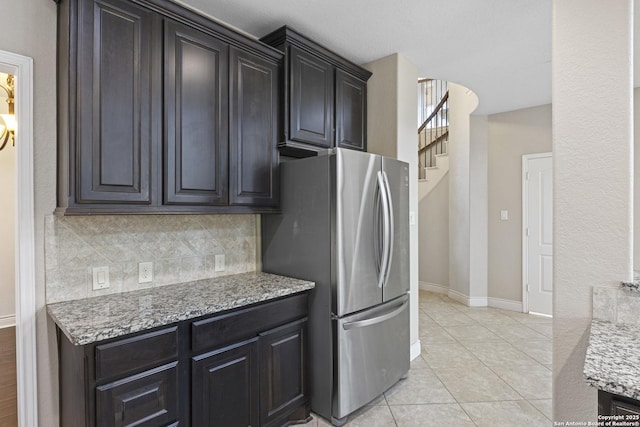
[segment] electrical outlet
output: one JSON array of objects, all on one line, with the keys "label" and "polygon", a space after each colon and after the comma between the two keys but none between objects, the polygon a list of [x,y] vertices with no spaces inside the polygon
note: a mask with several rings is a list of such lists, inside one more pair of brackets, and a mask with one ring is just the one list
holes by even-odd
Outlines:
[{"label": "electrical outlet", "polygon": [[214,272],[220,272],[225,271],[225,255],[223,254],[217,254],[219,255],[215,255],[215,261]]},{"label": "electrical outlet", "polygon": [[140,262],[139,265],[139,274],[138,283],[145,283],[152,282],[153,278],[153,262]]},{"label": "electrical outlet", "polygon": [[109,288],[110,285],[109,280],[109,270],[108,265],[104,267],[94,267],[92,270],[92,287],[94,291]]}]

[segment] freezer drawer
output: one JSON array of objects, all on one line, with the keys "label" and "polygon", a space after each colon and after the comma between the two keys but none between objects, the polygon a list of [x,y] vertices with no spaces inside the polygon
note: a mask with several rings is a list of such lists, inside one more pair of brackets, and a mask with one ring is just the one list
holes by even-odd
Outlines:
[{"label": "freezer drawer", "polygon": [[381,305],[354,315],[334,320],[337,342],[335,391],[332,412],[333,418],[340,419],[366,404],[384,392],[408,372],[410,359],[409,348],[409,295],[405,295]]}]

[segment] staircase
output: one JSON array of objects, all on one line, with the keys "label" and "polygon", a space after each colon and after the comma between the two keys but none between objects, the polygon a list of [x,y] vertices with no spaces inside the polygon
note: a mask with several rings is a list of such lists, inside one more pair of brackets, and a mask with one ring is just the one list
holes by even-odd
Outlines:
[{"label": "staircase", "polygon": [[418,147],[419,195],[420,199],[431,191],[448,171],[449,167],[447,152],[447,146],[449,139],[448,106],[448,90],[446,81],[430,79],[422,79],[418,81],[419,98]]}]

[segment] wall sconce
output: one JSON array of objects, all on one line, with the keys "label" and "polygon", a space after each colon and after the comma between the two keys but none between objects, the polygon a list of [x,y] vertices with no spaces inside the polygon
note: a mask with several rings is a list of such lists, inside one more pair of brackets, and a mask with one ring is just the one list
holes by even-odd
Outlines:
[{"label": "wall sconce", "polygon": [[9,74],[6,81],[6,86],[1,84],[0,86],[7,94],[8,114],[0,114],[1,117],[4,124],[0,123],[0,150],[4,149],[10,138],[14,147],[15,144],[15,133],[17,125],[14,112],[14,96],[15,78],[13,75]]}]

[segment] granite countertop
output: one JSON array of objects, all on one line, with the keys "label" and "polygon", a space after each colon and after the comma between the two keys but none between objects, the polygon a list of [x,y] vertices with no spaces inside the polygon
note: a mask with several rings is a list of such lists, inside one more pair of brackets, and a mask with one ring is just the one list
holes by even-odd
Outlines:
[{"label": "granite countertop", "polygon": [[306,281],[260,272],[252,272],[195,281],[116,294],[49,304],[46,311],[74,345],[83,345],[173,323],[240,307],[309,290],[315,286],[313,282]]},{"label": "granite countertop", "polygon": [[615,323],[609,321],[592,319],[589,344],[587,351],[584,369],[584,376],[587,383],[604,391],[640,400],[640,325],[634,324]]},{"label": "granite countertop", "polygon": [[638,277],[634,277],[634,280],[629,282],[622,282],[621,284],[621,288],[631,291],[640,291],[640,280]]}]

